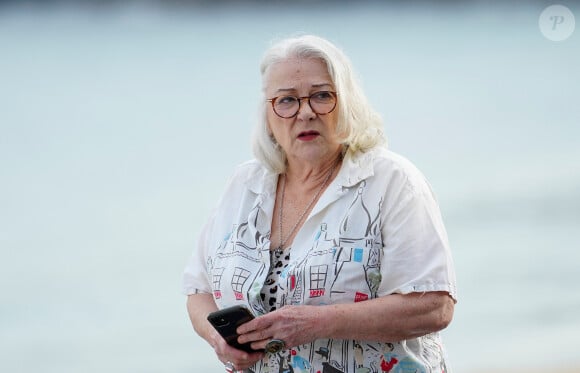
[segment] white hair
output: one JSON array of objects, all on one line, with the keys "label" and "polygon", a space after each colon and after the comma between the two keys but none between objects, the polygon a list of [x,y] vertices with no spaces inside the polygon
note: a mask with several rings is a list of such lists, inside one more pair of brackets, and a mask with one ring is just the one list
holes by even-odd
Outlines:
[{"label": "white hair", "polygon": [[273,172],[282,173],[286,171],[286,156],[269,131],[267,123],[267,112],[268,108],[265,95],[265,89],[268,70],[273,65],[291,58],[308,59],[313,58],[323,60],[337,92],[338,121],[336,130],[338,134],[342,134],[342,143],[348,152],[364,151],[379,145],[387,145],[380,116],[373,110],[364,95],[347,56],[337,47],[327,40],[313,35],[305,35],[284,39],[274,44],[265,52],[260,65],[260,70],[262,78],[262,99],[260,105],[260,118],[257,123],[252,139],[254,156]]}]

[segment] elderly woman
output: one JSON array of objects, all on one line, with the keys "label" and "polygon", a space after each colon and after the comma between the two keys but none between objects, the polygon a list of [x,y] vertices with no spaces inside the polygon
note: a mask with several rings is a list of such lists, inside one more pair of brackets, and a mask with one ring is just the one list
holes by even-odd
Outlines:
[{"label": "elderly woman", "polygon": [[[203,229],[199,242],[184,272],[184,292],[188,295],[187,307],[194,330],[214,348],[218,358],[232,371],[251,372],[345,372],[449,372],[439,332],[451,322],[456,296],[455,276],[446,234],[437,203],[426,179],[408,160],[387,150],[379,116],[371,109],[356,79],[348,59],[338,48],[325,39],[308,35],[279,41],[266,52],[261,65],[263,85],[263,117],[254,134],[254,159],[237,168],[213,214]],[[255,352],[246,352],[229,346],[207,320],[208,313],[235,305],[245,305],[256,317],[237,328],[238,343],[250,343]]]}]

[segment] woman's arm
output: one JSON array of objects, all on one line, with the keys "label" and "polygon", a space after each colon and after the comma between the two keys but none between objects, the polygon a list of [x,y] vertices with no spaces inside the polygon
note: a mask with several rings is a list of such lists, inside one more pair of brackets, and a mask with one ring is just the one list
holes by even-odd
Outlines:
[{"label": "woman's arm", "polygon": [[427,293],[394,294],[356,303],[321,306],[287,306],[253,320],[239,327],[238,331],[241,335],[238,340],[242,343],[253,341],[252,348],[264,348],[266,343],[273,338],[284,340],[289,348],[323,338],[367,340],[371,341],[394,342],[417,337],[444,329],[451,321],[454,308],[454,300],[445,292],[425,292]]},{"label": "woman's arm", "polygon": [[325,329],[334,338],[345,338],[391,342],[396,342],[402,340],[419,337],[430,333],[439,331],[447,327],[452,320],[455,301],[445,292],[428,292],[424,293],[413,293],[405,295],[394,294],[377,298],[371,301],[339,305],[330,305],[327,313],[328,321],[325,322],[323,314],[322,324],[329,323],[321,328],[321,333],[325,335]]},{"label": "woman's arm", "polygon": [[208,314],[218,309],[211,294],[199,293],[201,294],[194,294],[188,295],[187,302],[187,310],[193,327],[197,334],[207,341],[210,345],[214,346],[217,332],[215,330],[207,320]]},{"label": "woman's arm", "polygon": [[201,294],[192,294],[187,297],[187,308],[190,320],[196,333],[208,342],[214,349],[219,360],[224,364],[228,362],[233,363],[236,369],[240,370],[248,368],[263,357],[263,353],[259,352],[249,354],[249,353],[236,349],[228,345],[225,341],[207,320],[208,313],[218,310],[218,308],[211,294]]}]

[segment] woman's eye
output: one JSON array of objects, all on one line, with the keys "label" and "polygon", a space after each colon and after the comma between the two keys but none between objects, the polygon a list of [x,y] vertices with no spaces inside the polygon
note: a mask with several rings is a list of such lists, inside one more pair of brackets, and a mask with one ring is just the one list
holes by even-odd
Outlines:
[{"label": "woman's eye", "polygon": [[297,100],[297,98],[293,96],[283,96],[279,98],[278,98],[277,102],[280,104],[289,105],[295,103]]},{"label": "woman's eye", "polygon": [[333,99],[333,96],[327,91],[322,91],[320,92],[314,93],[311,97],[316,100],[323,101],[325,101]]}]

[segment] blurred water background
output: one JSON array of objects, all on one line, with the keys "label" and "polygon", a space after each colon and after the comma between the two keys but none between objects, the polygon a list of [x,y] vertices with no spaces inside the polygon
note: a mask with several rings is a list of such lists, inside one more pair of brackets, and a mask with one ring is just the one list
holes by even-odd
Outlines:
[{"label": "blurred water background", "polygon": [[[557,366],[579,367],[580,294],[580,29],[565,41],[553,42],[543,36],[537,24],[541,12],[551,2],[413,2],[240,2],[21,2],[0,2],[0,372],[223,372],[211,349],[191,330],[180,291],[181,273],[203,223],[234,166],[251,156],[249,141],[260,93],[259,58],[272,39],[300,32],[317,33],[334,41],[350,55],[372,103],[384,118],[391,149],[408,157],[427,175],[438,197],[449,233],[457,269],[460,297],[453,324],[443,333],[455,372],[558,370]],[[562,2],[579,18],[579,3]]]}]

